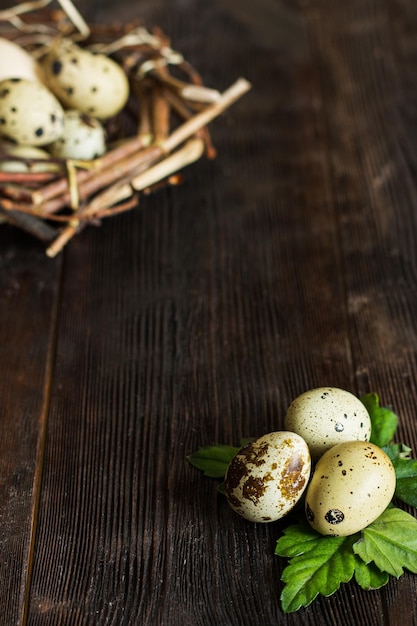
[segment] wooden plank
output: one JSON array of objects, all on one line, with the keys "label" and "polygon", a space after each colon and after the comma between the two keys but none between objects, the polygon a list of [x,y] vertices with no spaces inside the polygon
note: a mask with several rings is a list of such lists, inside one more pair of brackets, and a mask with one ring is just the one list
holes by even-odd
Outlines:
[{"label": "wooden plank", "polygon": [[[227,86],[240,72],[252,81],[255,89],[212,129],[220,157],[213,163],[198,163],[187,172],[185,185],[147,198],[140,210],[80,234],[65,252],[62,304],[28,620],[31,625],[60,624],[222,625],[317,624],[397,623],[398,602],[408,609],[401,622],[416,619],[411,577],[390,584],[390,588],[370,594],[348,585],[332,598],[318,600],[301,615],[283,617],[279,607],[281,562],[272,555],[281,525],[254,526],[236,518],[211,482],[187,465],[185,455],[202,444],[218,441],[236,443],[239,438],[282,427],[285,410],[292,398],[312,385],[331,384],[363,392],[377,386],[383,398],[405,409],[404,433],[411,436],[415,334],[409,321],[416,294],[394,285],[399,301],[388,296],[387,289],[401,274],[413,251],[414,219],[395,177],[389,178],[398,216],[394,233],[390,229],[393,210],[369,187],[393,139],[380,124],[388,103],[380,94],[394,91],[394,70],[382,73],[369,58],[371,42],[388,45],[382,25],[382,3],[323,3],[291,9],[290,19],[297,44],[286,49],[263,43],[261,22],[249,23],[231,4],[220,14],[198,1],[188,7],[176,2],[175,11],[165,2],[173,40],[194,53],[195,66],[208,69],[212,85]],[[394,263],[386,261],[387,238],[408,256]],[[411,269],[404,284],[413,286]]]},{"label": "wooden plank", "polygon": [[[413,312],[417,306],[415,266],[417,204],[416,200],[415,155],[408,147],[417,139],[416,128],[410,125],[407,113],[412,86],[408,83],[411,59],[416,57],[417,45],[411,46],[406,33],[413,21],[407,2],[397,7],[394,21],[387,6],[370,2],[352,2],[335,18],[330,5],[323,2],[319,11],[312,9],[309,14],[314,49],[318,58],[325,102],[335,207],[339,214],[340,244],[343,254],[347,309],[349,317],[351,349],[359,393],[375,391],[380,394],[382,402],[395,408],[400,417],[399,438],[416,449],[415,413],[416,397],[415,379],[417,374],[415,360],[417,345]],[[417,602],[414,576],[407,574],[397,583],[392,582],[382,595],[385,619],[391,624],[416,624]],[[322,38],[323,26],[332,36]]]},{"label": "wooden plank", "polygon": [[[221,153],[216,163],[193,168],[193,180],[182,189],[152,199],[152,208],[103,228],[101,244],[92,245],[93,233],[69,248],[56,381],[62,381],[52,400],[49,439],[32,593],[31,623],[70,622],[97,613],[96,624],[109,621],[144,624],[239,624],[270,623],[278,620],[279,566],[272,553],[278,529],[249,526],[239,521],[217,496],[215,487],[186,465],[184,456],[197,446],[213,440],[236,441],[240,436],[260,433],[282,424],[282,411],[294,393],[325,378],[340,384],[349,377],[350,367],[343,343],[342,304],[333,306],[333,294],[340,291],[339,277],[333,273],[338,253],[334,235],[333,208],[320,186],[325,175],[316,144],[320,113],[315,110],[317,82],[306,86],[294,78],[294,64],[264,65],[264,51],[253,46],[245,53],[256,71],[257,90],[235,109],[215,135]],[[215,35],[214,47],[229,59],[230,66],[212,60],[222,84],[239,69],[244,75],[250,67],[238,67],[242,60],[241,28],[220,20],[226,36]],[[277,98],[270,101],[270,84],[276,84]],[[262,106],[261,128],[252,127]],[[307,41],[301,59],[309,67]],[[315,185],[317,192],[307,194],[302,191]],[[276,151],[279,145],[286,147],[285,155]],[[324,345],[321,337],[325,330],[329,335]],[[296,72],[306,72],[296,61]]]},{"label": "wooden plank", "polygon": [[47,410],[60,270],[60,261],[52,263],[47,260],[41,247],[33,244],[33,240],[16,232],[6,225],[1,225],[0,230],[0,370],[2,374],[0,402],[1,427],[0,450],[0,620],[2,624],[20,624],[26,599],[26,583],[31,570],[32,528],[35,522],[41,475],[43,447],[47,417]]}]

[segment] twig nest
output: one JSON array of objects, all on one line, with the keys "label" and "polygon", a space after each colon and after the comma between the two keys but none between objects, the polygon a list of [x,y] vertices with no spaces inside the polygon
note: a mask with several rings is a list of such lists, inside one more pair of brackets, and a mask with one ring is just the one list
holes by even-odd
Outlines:
[{"label": "twig nest", "polygon": [[63,131],[59,138],[48,147],[49,151],[53,156],[65,159],[84,160],[90,160],[100,157],[106,150],[106,138],[105,131],[101,123],[97,120],[75,110],[70,110],[65,112]]},{"label": "twig nest", "polygon": [[72,42],[64,40],[54,46],[42,61],[46,83],[51,90],[65,107],[78,110],[86,114],[101,120],[108,119],[121,111],[127,102],[129,95],[129,81],[124,71],[117,63],[107,56],[102,54],[93,54],[88,50],[82,49]]},{"label": "twig nest", "polygon": [[22,145],[43,146],[55,141],[61,134],[63,129],[64,113],[62,106],[55,97],[46,87],[39,83],[19,78],[12,78],[0,82],[0,134],[5,138]]}]

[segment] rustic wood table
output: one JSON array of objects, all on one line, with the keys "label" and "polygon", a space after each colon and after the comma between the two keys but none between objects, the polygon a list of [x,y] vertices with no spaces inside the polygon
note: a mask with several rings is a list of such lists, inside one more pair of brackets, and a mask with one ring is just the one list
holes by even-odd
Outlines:
[{"label": "rustic wood table", "polygon": [[281,524],[254,525],[237,517],[217,491],[215,483],[190,466],[185,456],[202,445],[219,442],[235,444],[242,438],[282,429],[286,408],[296,395],[314,386],[333,385],[361,394],[374,392],[400,416],[399,438],[417,449],[416,419],[417,405],[417,13],[415,0],[256,0],[140,0],[80,0],[77,5],[87,20],[101,22],[142,18],[147,27],[160,26],[171,38],[172,45],[197,67],[207,84],[222,90],[242,75],[252,83],[252,90],[210,126],[218,157],[214,160],[203,159],[187,169],[182,185],[161,189],[143,200],[137,209],[83,230],[54,260],[46,257],[43,244],[8,224],[0,228],[0,426],[0,626],[88,625],[143,626],[417,625],[417,576],[407,574],[378,591],[364,592],[353,582],[295,614],[283,615],[280,606],[282,560],[273,554]]}]

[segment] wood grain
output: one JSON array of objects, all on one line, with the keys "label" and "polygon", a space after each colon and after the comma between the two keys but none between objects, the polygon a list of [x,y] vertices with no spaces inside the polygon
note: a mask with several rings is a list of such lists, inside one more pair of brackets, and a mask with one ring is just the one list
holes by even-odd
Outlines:
[{"label": "wood grain", "polygon": [[19,623],[27,600],[27,582],[30,575],[33,544],[33,528],[36,522],[38,500],[41,483],[42,457],[47,418],[57,310],[60,269],[60,262],[48,264],[42,248],[34,246],[26,236],[13,231],[11,227],[2,225],[0,235],[0,370],[2,374],[0,401],[1,426],[0,451],[0,623],[13,625]]},{"label": "wood grain", "polygon": [[[11,577],[0,576],[0,603],[9,624],[52,625],[229,626],[375,624],[410,626],[417,623],[416,580],[407,574],[378,591],[367,593],[351,582],[330,598],[319,598],[307,609],[284,617],[279,602],[283,562],[273,554],[281,525],[252,525],[236,517],[216,490],[216,485],[188,465],[184,457],[202,444],[220,442],[235,444],[242,438],[282,428],[286,407],[296,395],[315,385],[337,385],[358,394],[375,391],[400,414],[400,438],[417,448],[415,422],[417,333],[413,315],[417,307],[416,254],[415,66],[417,55],[415,9],[412,0],[369,0],[301,2],[232,0],[209,4],[199,0],[142,2],[147,20],[161,25],[212,86],[223,89],[242,74],[252,82],[253,90],[211,127],[219,158],[190,166],[181,187],[163,189],[143,200],[138,210],[84,231],[67,248],[57,265],[43,258],[35,244],[3,235],[8,283],[26,268],[24,287],[10,299],[3,289],[1,333],[9,347],[0,358],[3,372],[12,353],[12,337],[18,337],[18,345],[34,345],[28,364],[20,351],[13,354],[19,376],[9,375],[1,392],[7,438],[0,446],[14,461],[7,466],[6,481],[23,480],[29,495],[22,509],[1,491],[0,514],[13,520],[19,556],[8,541],[4,554]],[[133,4],[119,4],[84,2],[90,18],[132,17]],[[49,296],[42,299],[35,287],[42,281]],[[24,319],[29,307],[32,313],[30,326]],[[27,405],[35,417],[28,423]]]}]

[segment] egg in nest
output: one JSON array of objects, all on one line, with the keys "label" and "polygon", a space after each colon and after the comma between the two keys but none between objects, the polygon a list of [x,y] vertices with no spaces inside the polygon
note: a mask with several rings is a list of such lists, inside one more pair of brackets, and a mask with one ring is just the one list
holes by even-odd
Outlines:
[{"label": "egg in nest", "polygon": [[42,66],[45,73],[46,84],[66,108],[77,110],[100,120],[105,120],[115,115],[122,110],[126,103],[129,95],[129,82],[124,71],[115,61],[103,54],[95,54],[64,39],[59,45],[54,46],[42,60]]},{"label": "egg in nest", "polygon": [[21,145],[44,146],[52,142],[61,135],[63,128],[64,112],[61,105],[52,93],[40,83],[21,78],[12,78],[0,82],[0,134],[4,138]]}]

